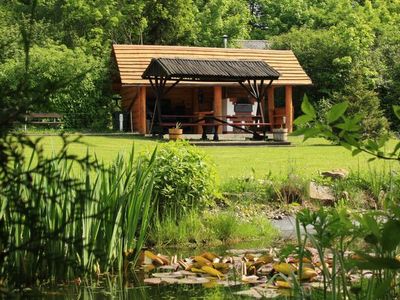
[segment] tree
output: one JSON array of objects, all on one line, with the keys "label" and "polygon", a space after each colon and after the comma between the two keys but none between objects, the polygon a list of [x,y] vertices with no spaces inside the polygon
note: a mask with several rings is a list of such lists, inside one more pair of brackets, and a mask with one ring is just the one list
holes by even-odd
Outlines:
[{"label": "tree", "polygon": [[[200,0],[196,1],[199,12],[198,17],[201,26],[198,35],[198,45],[205,46],[221,47],[223,45],[222,40],[223,35],[228,35],[230,41],[237,39],[244,39],[249,37],[249,27],[250,15],[246,1],[240,0],[212,0],[208,1]],[[230,45],[234,46],[234,42]]]},{"label": "tree", "polygon": [[198,28],[198,22],[195,15],[198,14],[197,8],[192,0],[148,0],[144,9],[144,12],[147,18],[147,26],[144,32],[144,42],[149,44],[186,45],[192,45],[196,43]]},{"label": "tree", "polygon": [[295,27],[300,27],[306,23],[308,19],[308,0],[302,0],[295,1],[287,0],[279,1],[267,0],[249,0],[249,6],[252,17],[252,21],[250,22],[251,28],[251,36],[255,39],[262,39],[288,32]]}]

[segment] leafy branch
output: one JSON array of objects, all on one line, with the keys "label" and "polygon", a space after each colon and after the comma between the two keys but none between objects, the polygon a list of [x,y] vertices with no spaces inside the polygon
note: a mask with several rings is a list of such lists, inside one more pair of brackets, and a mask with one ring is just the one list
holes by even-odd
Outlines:
[{"label": "leafy branch", "polygon": [[[317,137],[323,137],[341,145],[352,152],[353,157],[363,152],[373,156],[369,161],[375,160],[377,158],[395,161],[400,161],[400,142],[397,143],[393,150],[389,151],[385,149],[391,137],[388,133],[377,138],[369,138],[365,139],[362,132],[362,128],[361,124],[362,116],[358,114],[351,116],[347,116],[346,112],[349,106],[347,101],[336,104],[327,112],[326,122],[318,120],[316,111],[305,94],[301,107],[303,114],[294,121],[294,124],[300,128],[294,132],[294,135],[304,135],[304,141],[310,138]],[[392,107],[396,116],[400,121],[400,106],[396,105]]]}]

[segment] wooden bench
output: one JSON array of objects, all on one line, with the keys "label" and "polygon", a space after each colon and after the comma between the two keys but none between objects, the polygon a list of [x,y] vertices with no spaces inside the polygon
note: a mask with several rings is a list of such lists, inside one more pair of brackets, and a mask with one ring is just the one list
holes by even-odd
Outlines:
[{"label": "wooden bench", "polygon": [[65,123],[62,121],[63,115],[56,113],[31,113],[27,115],[26,114],[25,119],[27,124],[40,125],[47,125],[56,127]]}]

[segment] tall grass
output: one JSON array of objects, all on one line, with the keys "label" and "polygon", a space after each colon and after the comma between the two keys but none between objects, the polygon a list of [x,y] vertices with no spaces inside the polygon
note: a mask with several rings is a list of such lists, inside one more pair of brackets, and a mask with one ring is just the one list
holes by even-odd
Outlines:
[{"label": "tall grass", "polygon": [[241,220],[231,211],[220,211],[216,213],[211,213],[198,210],[191,210],[188,213],[178,216],[173,213],[166,214],[161,218],[157,217],[150,232],[151,240],[158,246],[167,246],[180,247],[190,245],[218,245],[222,243],[228,243],[246,241],[258,241],[263,243],[267,243],[273,240],[279,234],[266,217],[260,216],[254,217],[247,220]]},{"label": "tall grass", "polygon": [[[155,151],[149,162],[135,160],[133,148],[128,160],[119,155],[110,168],[101,167],[99,163],[87,156],[81,159],[67,155],[67,147],[70,142],[66,142],[62,150],[51,158],[45,158],[37,142],[28,142],[26,138],[21,138],[23,147],[14,147],[15,140],[4,139],[4,145],[10,149],[9,163],[1,165],[0,174],[1,183],[0,200],[0,231],[1,235],[0,250],[0,276],[3,281],[8,281],[9,286],[31,285],[42,279],[58,281],[108,272],[126,271],[128,266],[135,263],[146,238],[149,224],[155,205],[156,200],[153,195],[154,179],[153,164],[155,156]],[[31,157],[27,159],[22,155],[25,146],[33,149]],[[74,170],[79,170],[77,174],[72,174]]]}]

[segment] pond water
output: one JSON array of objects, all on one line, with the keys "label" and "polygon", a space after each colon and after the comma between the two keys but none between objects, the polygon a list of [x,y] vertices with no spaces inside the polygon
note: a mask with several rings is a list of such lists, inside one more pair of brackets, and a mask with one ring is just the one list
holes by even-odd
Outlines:
[{"label": "pond water", "polygon": [[[142,271],[136,273],[132,276],[126,282],[122,282],[122,278],[117,276],[109,277],[103,277],[99,280],[87,283],[63,285],[53,288],[43,288],[38,291],[33,291],[27,290],[21,295],[15,296],[14,299],[53,299],[62,300],[77,299],[81,300],[108,299],[254,299],[254,297],[236,294],[237,292],[244,291],[251,289],[254,285],[250,284],[244,284],[239,279],[233,282],[229,279],[229,286],[224,286],[216,284],[175,284],[149,285],[144,283],[144,279],[152,276]],[[157,253],[161,253],[169,257],[176,255],[180,258],[188,257],[198,255],[207,251],[215,253],[221,256],[242,255],[248,251],[256,253],[264,253],[270,250],[272,245],[259,241],[255,241],[230,245],[225,245],[214,248],[155,249]],[[281,293],[280,297],[273,293],[270,299],[290,299],[290,296]],[[280,246],[283,242],[275,242],[273,246]],[[0,298],[4,299],[0,293]]]}]

